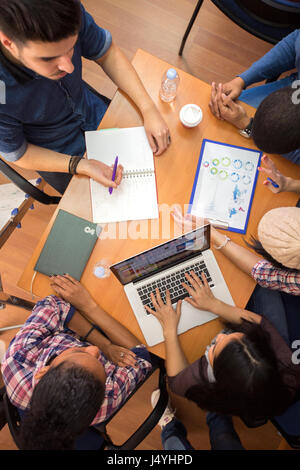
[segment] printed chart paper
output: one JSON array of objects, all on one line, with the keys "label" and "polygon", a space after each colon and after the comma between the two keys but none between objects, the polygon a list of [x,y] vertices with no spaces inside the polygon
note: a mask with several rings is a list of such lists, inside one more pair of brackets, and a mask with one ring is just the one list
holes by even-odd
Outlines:
[{"label": "printed chart paper", "polygon": [[204,139],[201,150],[189,206],[189,212],[193,215],[219,221],[228,225],[228,230],[242,233],[246,232],[247,225],[257,178],[258,172],[257,168],[259,165],[262,153],[256,150],[235,146]]}]

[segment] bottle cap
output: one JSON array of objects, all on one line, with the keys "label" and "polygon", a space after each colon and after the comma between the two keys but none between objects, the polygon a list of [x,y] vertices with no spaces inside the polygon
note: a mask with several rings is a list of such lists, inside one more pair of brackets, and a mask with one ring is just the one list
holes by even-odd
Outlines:
[{"label": "bottle cap", "polygon": [[110,273],[110,270],[108,265],[106,261],[105,260],[101,260],[95,264],[93,270],[93,274],[99,279],[101,279],[109,277]]},{"label": "bottle cap", "polygon": [[203,114],[201,109],[198,105],[194,104],[188,104],[184,106],[183,106],[180,111],[180,119],[183,124],[187,127],[196,127],[202,120]]},{"label": "bottle cap", "polygon": [[96,268],[95,266],[94,273],[97,278],[101,278],[105,276],[105,271],[104,267],[100,266],[97,266]]},{"label": "bottle cap", "polygon": [[166,75],[168,79],[175,79],[177,76],[177,71],[175,69],[172,68],[168,69],[168,70]]}]

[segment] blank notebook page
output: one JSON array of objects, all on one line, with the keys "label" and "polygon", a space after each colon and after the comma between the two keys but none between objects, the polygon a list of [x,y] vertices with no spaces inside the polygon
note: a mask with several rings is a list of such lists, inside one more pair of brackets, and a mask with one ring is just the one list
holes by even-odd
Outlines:
[{"label": "blank notebook page", "polygon": [[123,178],[120,185],[110,195],[108,188],[90,178],[93,217],[93,221],[97,223],[119,222],[132,220],[153,219],[158,218],[158,211],[156,183],[153,154],[146,135],[144,127],[133,127],[135,128],[112,129],[97,131],[89,131],[85,133],[88,158],[98,160],[110,166],[114,164],[116,156],[118,156],[118,163],[123,166]]}]

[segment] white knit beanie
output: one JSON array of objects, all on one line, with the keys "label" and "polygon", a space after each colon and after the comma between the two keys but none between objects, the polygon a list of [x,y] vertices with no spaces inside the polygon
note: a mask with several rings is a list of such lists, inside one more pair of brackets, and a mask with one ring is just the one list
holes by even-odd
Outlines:
[{"label": "white knit beanie", "polygon": [[264,215],[258,225],[258,237],[264,249],[277,261],[287,268],[300,269],[300,208],[296,207],[280,207],[271,210]]}]

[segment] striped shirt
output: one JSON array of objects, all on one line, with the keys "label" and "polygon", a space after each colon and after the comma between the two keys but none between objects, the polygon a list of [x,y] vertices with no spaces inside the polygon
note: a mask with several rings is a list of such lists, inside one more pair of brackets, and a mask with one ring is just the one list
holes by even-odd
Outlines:
[{"label": "striped shirt", "polygon": [[[8,396],[11,402],[22,411],[28,408],[34,387],[36,383],[34,377],[39,370],[46,365],[51,356],[59,354],[69,348],[90,346],[88,342],[81,341],[78,335],[67,327],[68,322],[75,310],[70,304],[55,296],[49,296],[36,304],[31,314],[24,325],[11,342],[1,365],[2,374]],[[96,424],[105,421],[127,398],[136,387],[139,382],[143,380],[151,369],[150,357],[145,345],[140,345],[132,349],[136,355],[137,367],[120,367],[108,360],[101,351],[99,360],[104,367],[106,375],[105,392],[104,400],[92,424]]]},{"label": "striped shirt", "polygon": [[274,290],[279,290],[290,294],[300,296],[300,270],[294,270],[282,269],[275,267],[269,262],[265,260],[260,260],[252,269],[252,276],[255,280],[260,286]]}]

